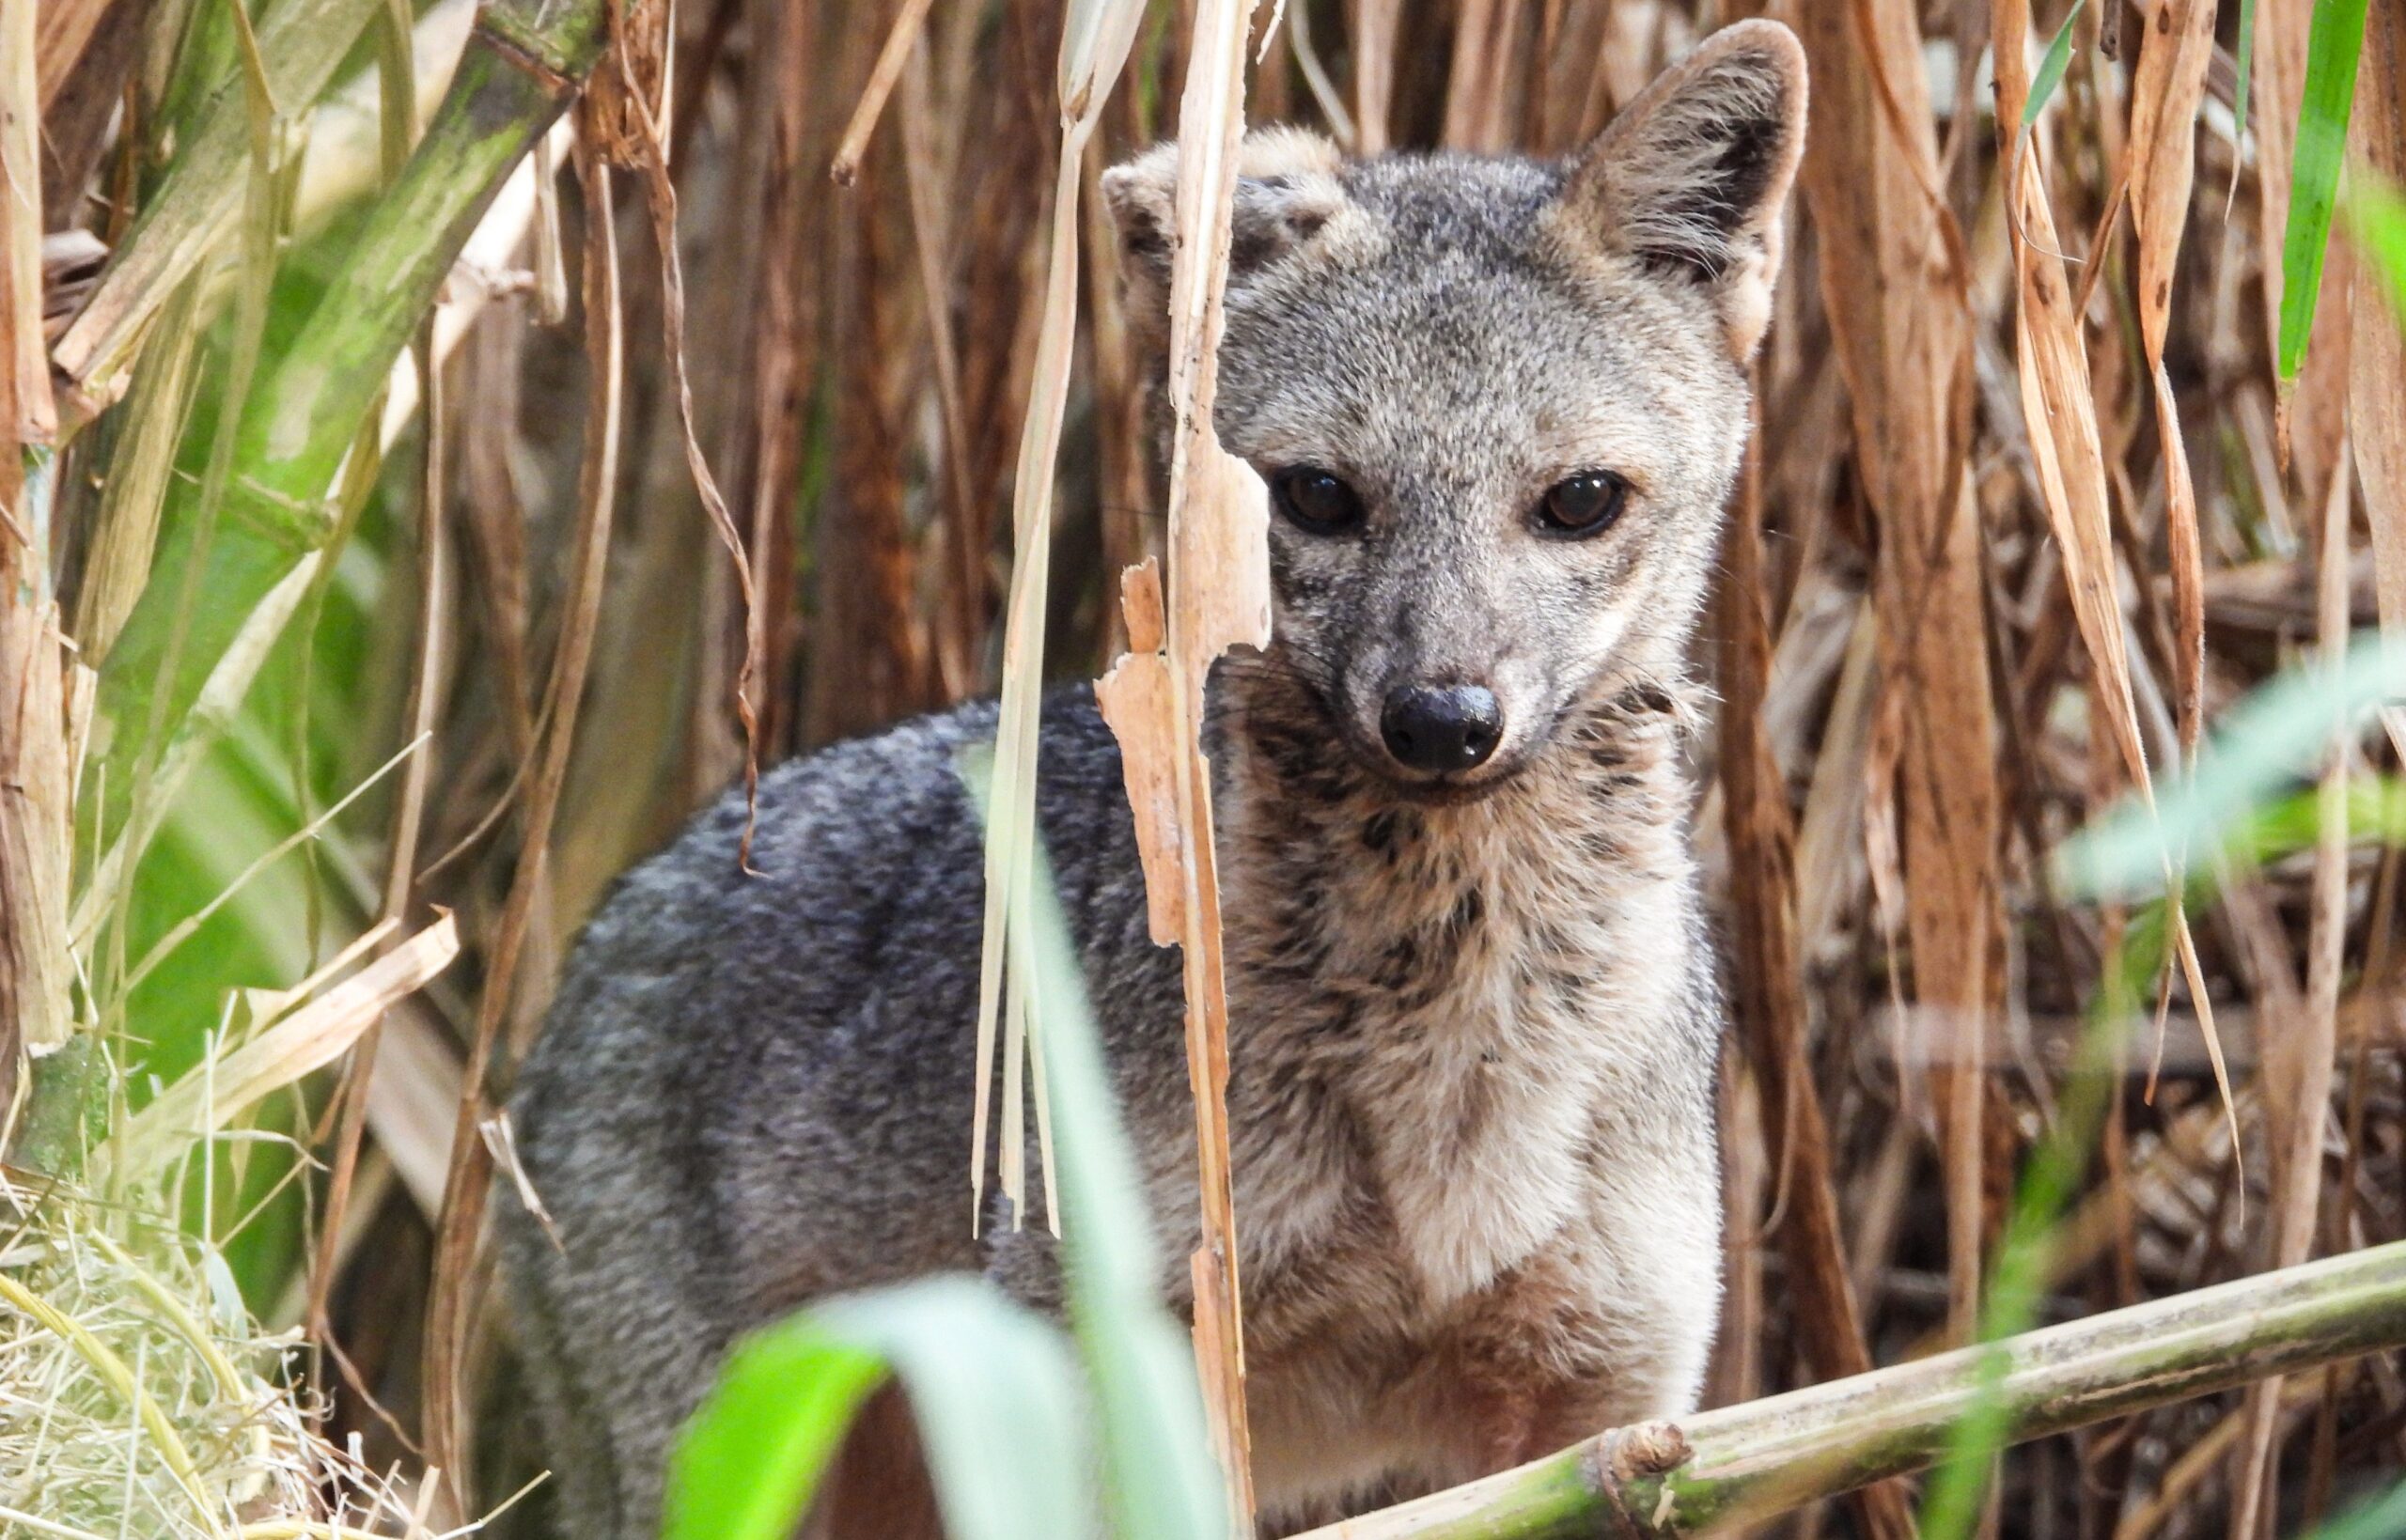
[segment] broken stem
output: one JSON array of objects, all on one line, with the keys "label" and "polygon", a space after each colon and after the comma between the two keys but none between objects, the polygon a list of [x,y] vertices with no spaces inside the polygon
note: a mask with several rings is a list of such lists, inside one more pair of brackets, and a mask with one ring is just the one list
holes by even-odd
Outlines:
[{"label": "broken stem", "polygon": [[2002,1402],[2009,1439],[2020,1442],[2257,1380],[2406,1345],[2406,1241],[2244,1279],[2035,1332],[1698,1415],[1680,1423],[1613,1430],[1533,1463],[1371,1515],[1312,1532],[1300,1540],[1543,1540],[1595,1535],[1648,1540],[1758,1519],[1930,1465],[1945,1453],[1954,1423],[1984,1396]]}]

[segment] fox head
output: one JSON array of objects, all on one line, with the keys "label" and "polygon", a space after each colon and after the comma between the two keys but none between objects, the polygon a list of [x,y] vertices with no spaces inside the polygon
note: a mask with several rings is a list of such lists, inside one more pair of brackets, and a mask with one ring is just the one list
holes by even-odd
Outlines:
[{"label": "fox head", "polygon": [[[1435,153],[1347,162],[1328,141],[1292,129],[1253,133],[1241,155],[1214,426],[1225,446],[1258,469],[1271,490],[1273,641],[1263,664],[1301,688],[1362,768],[1404,790],[1454,798],[1502,783],[1543,754],[1582,707],[1635,682],[1676,677],[1708,588],[1722,513],[1748,431],[1748,361],[1766,326],[1782,249],[1780,214],[1804,137],[1805,63],[1794,37],[1777,23],[1749,22],[1720,31],[1638,96],[1586,148],[1562,162]],[[1119,234],[1131,313],[1160,348],[1173,243],[1176,148],[1165,144],[1106,174],[1102,186]]]}]

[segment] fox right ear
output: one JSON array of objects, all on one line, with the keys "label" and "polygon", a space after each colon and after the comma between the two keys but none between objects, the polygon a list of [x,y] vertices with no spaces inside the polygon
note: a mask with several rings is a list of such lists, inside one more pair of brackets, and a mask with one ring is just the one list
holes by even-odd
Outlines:
[{"label": "fox right ear", "polygon": [[1806,126],[1806,62],[1801,46],[1786,25],[1755,19],[1723,28],[1641,92],[1573,161],[1562,202],[1586,237],[1651,266],[1698,279],[1712,290],[1733,355],[1750,355],[1765,326],[1782,256],[1781,210],[1801,157]]},{"label": "fox right ear", "polygon": [[[1336,175],[1342,158],[1334,144],[1315,133],[1291,128],[1272,128],[1248,133],[1241,148],[1232,225],[1228,279],[1233,286],[1309,242],[1347,200]],[[1165,331],[1176,226],[1177,144],[1165,141],[1103,174],[1100,186],[1117,230],[1132,323],[1148,338],[1157,338]]]}]

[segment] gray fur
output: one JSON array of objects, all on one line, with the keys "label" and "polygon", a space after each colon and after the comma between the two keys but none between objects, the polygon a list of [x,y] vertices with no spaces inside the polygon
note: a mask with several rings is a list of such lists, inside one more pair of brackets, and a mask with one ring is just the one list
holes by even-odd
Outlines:
[{"label": "gray fur", "polygon": [[[1230,1100],[1258,1486],[1285,1521],[1500,1468],[1613,1423],[1692,1407],[1716,1314],[1720,1211],[1711,1099],[1721,1011],[1688,847],[1684,664],[1745,430],[1745,372],[1778,259],[1777,214],[1802,139],[1803,58],[1784,28],[1754,23],[1718,34],[1569,163],[1430,155],[1348,164],[1308,135],[1258,134],[1245,148],[1217,425],[1229,448],[1265,470],[1305,463],[1342,473],[1363,494],[1364,524],[1336,537],[1273,525],[1276,641],[1214,676],[1211,720],[1232,1013]],[[978,827],[952,770],[957,749],[992,735],[993,708],[979,704],[832,749],[763,778],[757,879],[736,875],[737,797],[623,882],[583,938],[510,1110],[527,1172],[556,1221],[560,1250],[511,1202],[502,1232],[516,1327],[578,1540],[629,1540],[655,1530],[665,1446],[731,1338],[815,1297],[948,1268],[982,1268],[1030,1299],[1054,1298],[1051,1250],[1033,1231],[970,1239],[965,1201],[981,894]],[[1082,686],[1047,700],[1039,808],[1166,1254],[1164,1290],[1183,1305],[1195,1208],[1177,953],[1151,945],[1117,749]],[[1505,710],[1502,746],[1475,770],[1436,778],[1403,774],[1380,747],[1378,703],[1402,684],[1489,685]],[[1105,179],[1140,316],[1164,287],[1172,160],[1159,149]],[[1608,468],[1634,489],[1611,530],[1572,542],[1533,529],[1529,511],[1563,475]]]}]

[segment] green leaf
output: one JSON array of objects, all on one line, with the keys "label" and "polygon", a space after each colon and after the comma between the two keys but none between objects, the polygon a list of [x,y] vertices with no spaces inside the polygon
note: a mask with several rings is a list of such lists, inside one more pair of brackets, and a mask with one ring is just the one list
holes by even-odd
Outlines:
[{"label": "green leaf", "polygon": [[[1117,1115],[1094,1023],[1048,863],[1038,846],[1027,924],[1010,965],[1027,971],[1043,1017],[1032,1037],[1043,1058],[1052,1103],[1069,1312],[1095,1399],[1114,1534],[1123,1540],[1222,1540],[1226,1532],[1222,1485],[1211,1457],[1189,1339],[1158,1302],[1161,1256],[1135,1177],[1139,1168]],[[990,799],[993,756],[980,748],[964,754],[961,770],[982,811]]]},{"label": "green leaf", "polygon": [[1081,1495],[1087,1468],[1076,1372],[1060,1334],[1048,1322],[978,1281],[956,1275],[932,1278],[820,1305],[738,1345],[712,1392],[684,1432],[672,1456],[664,1532],[668,1540],[789,1540],[866,1398],[891,1374],[908,1391],[948,1532],[962,1540],[1044,1540],[1092,1534],[1091,1504]]},{"label": "green leaf", "polygon": [[2385,280],[2396,319],[2406,326],[2406,204],[2396,188],[2380,183],[2368,176],[2359,176],[2351,185],[2346,207],[2353,242]]},{"label": "green leaf", "polygon": [[2308,1540],[2396,1540],[2406,1533],[2406,1484],[2400,1484],[2380,1497],[2367,1500],[2315,1530]]},{"label": "green leaf", "polygon": [[2033,1152],[2016,1190],[1981,1312],[1977,1341],[1988,1347],[1976,1368],[1976,1393],[1948,1433],[1947,1453],[1930,1480],[1919,1524],[1923,1540],[1964,1540],[1976,1523],[1996,1454],[2012,1441],[2012,1408],[2005,1387],[2013,1363],[2008,1341],[2030,1330],[2037,1320],[2063,1209],[2081,1187],[2095,1138],[2121,1079],[2115,1053],[2128,1022],[2140,1012],[2149,984],[2161,967],[2166,937],[2165,909],[2158,902],[2135,913],[2122,940],[2109,952],[2051,1128]]},{"label": "green leaf", "polygon": [[[2236,39],[2233,143],[2243,149],[2248,116],[2253,67],[2255,25],[2258,0],[2241,0]],[[2233,174],[2235,185],[2238,169],[2235,165]]]},{"label": "green leaf", "polygon": [[1135,1178],[1138,1166],[1117,1116],[1084,987],[1050,870],[1039,848],[1029,956],[1046,1016],[1036,1036],[1050,1080],[1070,1318],[1095,1396],[1116,1536],[1123,1540],[1223,1540],[1227,1532],[1220,1474],[1213,1464],[1189,1339],[1158,1300],[1159,1253]]},{"label": "green leaf", "polygon": [[2298,376],[2314,321],[2346,140],[2368,0],[2318,0],[2312,18],[2306,75],[2292,162],[2290,202],[2284,243],[2278,358],[2278,376],[2286,385]]},{"label": "green leaf", "polygon": [[[1079,967],[1041,848],[1033,848],[1028,924],[1014,935],[1009,966],[1023,976],[1043,1018],[1032,1034],[1050,1080],[1067,1304],[1077,1353],[1052,1325],[979,1283],[951,1276],[824,1303],[741,1345],[680,1440],[670,1470],[668,1540],[782,1540],[791,1532],[863,1402],[890,1371],[908,1390],[949,1532],[964,1540],[1027,1540],[1092,1533],[1094,1518],[1107,1510],[1116,1540],[1225,1540],[1225,1510],[1187,1341],[1155,1294],[1162,1269],[1132,1150],[1117,1117]],[[981,751],[964,756],[963,774],[982,813],[989,807],[993,756]],[[1091,1492],[1089,1448],[1099,1442],[1104,1491]],[[1032,1232],[1016,1244],[1047,1244]]]},{"label": "green leaf", "polygon": [[2075,0],[2051,41],[2034,79],[2022,117],[2022,128],[2025,131],[2034,125],[2064,76],[2072,54],[2074,28],[2085,8],[2085,0]]},{"label": "green leaf", "polygon": [[2154,818],[2132,800],[2068,842],[2058,855],[2058,872],[2067,891],[2081,897],[2148,895],[2162,890],[2165,849],[2183,850],[2226,838],[2289,783],[2309,773],[2336,732],[2352,728],[2372,708],[2406,695],[2406,640],[2390,641],[2369,632],[2352,645],[2336,670],[2318,664],[2300,665],[2276,676],[2232,708],[2211,748],[2191,775],[2165,788]]}]

